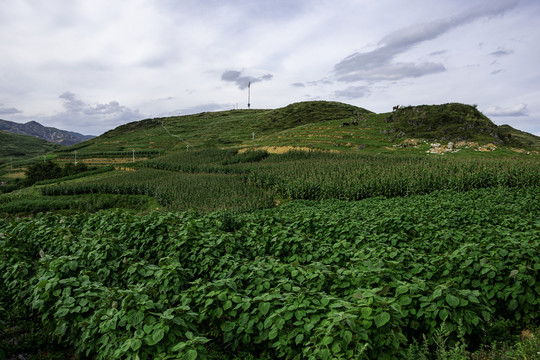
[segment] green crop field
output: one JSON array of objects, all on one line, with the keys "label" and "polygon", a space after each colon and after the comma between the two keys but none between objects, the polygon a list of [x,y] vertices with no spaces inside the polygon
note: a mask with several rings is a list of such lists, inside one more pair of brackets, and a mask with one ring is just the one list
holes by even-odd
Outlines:
[{"label": "green crop field", "polygon": [[304,102],[273,110],[239,110],[148,120],[127,124],[78,145],[56,149],[35,161],[27,157],[0,166],[0,360],[21,357],[36,359],[323,359],[535,359],[540,352],[540,166],[537,137],[506,127],[498,127],[471,106],[452,104],[401,108],[389,114],[375,114],[354,106],[330,102]]}]

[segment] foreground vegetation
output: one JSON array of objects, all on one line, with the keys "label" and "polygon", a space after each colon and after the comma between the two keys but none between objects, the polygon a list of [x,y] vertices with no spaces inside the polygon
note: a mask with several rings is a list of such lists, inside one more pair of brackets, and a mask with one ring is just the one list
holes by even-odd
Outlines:
[{"label": "foreground vegetation", "polygon": [[[143,121],[127,124],[88,142],[56,151],[36,162],[27,159],[1,164],[0,214],[0,358],[65,359],[306,359],[532,359],[540,353],[539,271],[540,163],[535,147],[537,137],[494,125],[473,107],[457,104],[400,108],[390,114],[374,114],[360,108],[338,103],[306,102],[275,110],[231,111]],[[414,132],[442,140],[463,139],[498,142],[485,152],[467,142],[457,151],[441,155],[426,154],[432,145],[425,141],[404,138]],[[518,144],[531,147],[527,151],[510,147]]]},{"label": "foreground vegetation", "polygon": [[79,353],[100,359],[171,358],[233,358],[241,353],[272,358],[404,358],[416,344],[426,341],[425,347],[433,349],[442,325],[450,348],[462,343],[474,349],[481,345],[486,336],[502,325],[516,329],[538,326],[540,289],[538,279],[540,259],[538,248],[540,208],[540,194],[538,186],[518,189],[496,188],[465,192],[441,191],[428,195],[393,199],[373,198],[358,202],[327,201],[319,202],[292,202],[275,210],[241,214],[152,213],[142,216],[121,212],[105,212],[72,216],[44,215],[17,221],[4,220],[1,227],[0,266],[3,308],[21,302],[35,311],[60,339],[73,345]]}]

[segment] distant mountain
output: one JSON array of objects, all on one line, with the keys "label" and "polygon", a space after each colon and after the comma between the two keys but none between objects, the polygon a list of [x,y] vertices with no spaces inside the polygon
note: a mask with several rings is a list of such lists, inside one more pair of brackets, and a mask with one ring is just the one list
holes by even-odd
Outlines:
[{"label": "distant mountain", "polygon": [[35,121],[31,121],[23,124],[0,119],[0,130],[17,134],[26,135],[36,137],[50,142],[68,146],[69,145],[73,145],[95,137],[88,135],[83,135],[78,133],[58,129],[51,127],[46,127]]}]

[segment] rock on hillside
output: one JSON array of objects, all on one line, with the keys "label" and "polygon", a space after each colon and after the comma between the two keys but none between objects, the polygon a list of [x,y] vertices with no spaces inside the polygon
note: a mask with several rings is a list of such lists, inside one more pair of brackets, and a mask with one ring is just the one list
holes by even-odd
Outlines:
[{"label": "rock on hillside", "polygon": [[31,136],[45,140],[49,142],[64,145],[73,145],[92,138],[95,136],[84,135],[74,132],[66,131],[51,127],[46,127],[35,121],[31,121],[23,124],[5,120],[0,120],[0,130],[18,134]]}]

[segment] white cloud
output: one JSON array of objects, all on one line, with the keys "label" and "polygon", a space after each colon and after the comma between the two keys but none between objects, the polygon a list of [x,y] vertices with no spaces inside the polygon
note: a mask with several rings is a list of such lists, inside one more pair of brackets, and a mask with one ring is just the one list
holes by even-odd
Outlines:
[{"label": "white cloud", "polygon": [[497,106],[490,106],[484,110],[484,114],[488,116],[496,116],[515,117],[528,116],[528,112],[527,105],[522,103],[511,107],[501,108]]}]

